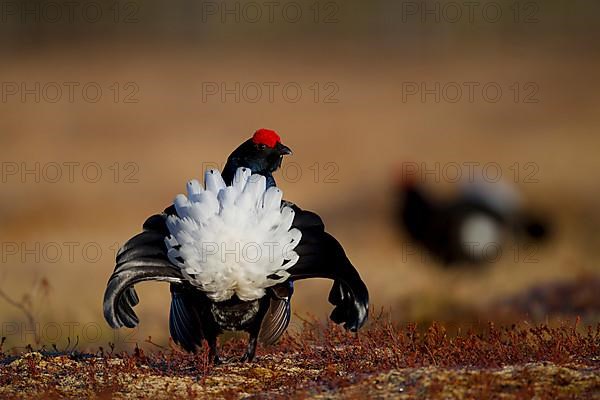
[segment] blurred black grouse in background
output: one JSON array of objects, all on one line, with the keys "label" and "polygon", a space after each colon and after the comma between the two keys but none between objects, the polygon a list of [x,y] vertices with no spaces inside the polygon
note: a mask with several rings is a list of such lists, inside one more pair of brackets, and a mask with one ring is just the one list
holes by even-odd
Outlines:
[{"label": "blurred black grouse in background", "polygon": [[439,199],[428,193],[425,186],[418,183],[415,176],[404,176],[397,186],[396,204],[398,226],[439,261],[446,265],[461,264],[472,265],[495,260],[505,246],[511,241],[528,245],[546,238],[548,233],[547,221],[522,209],[520,197],[515,188],[504,182],[491,183],[480,179],[471,180],[460,185],[457,195],[452,199]]},{"label": "blurred black grouse in background", "polygon": [[[267,344],[275,342],[284,332],[290,322],[293,281],[310,278],[327,278],[334,281],[328,300],[335,306],[330,318],[337,323],[343,323],[346,330],[357,331],[365,322],[368,315],[368,290],[337,240],[326,232],[321,217],[282,199],[272,174],[281,166],[283,156],[291,153],[273,130],[260,129],[229,156],[222,176],[215,170],[206,171],[205,189],[195,181],[188,182],[188,197],[181,195],[164,212],[150,217],[143,225],[143,232],[129,240],[118,252],[114,272],[108,282],[104,300],[104,316],[112,327],[135,327],[139,321],[132,308],[139,302],[133,286],[138,282],[150,280],[171,282],[170,332],[174,341],[189,351],[195,351],[206,339],[215,362],[220,362],[217,350],[217,337],[225,330],[241,330],[249,333],[249,344],[242,360],[249,361],[254,359],[257,341]],[[228,253],[241,243],[260,252],[239,259],[215,250],[223,245]],[[266,242],[282,245],[266,258]]]}]

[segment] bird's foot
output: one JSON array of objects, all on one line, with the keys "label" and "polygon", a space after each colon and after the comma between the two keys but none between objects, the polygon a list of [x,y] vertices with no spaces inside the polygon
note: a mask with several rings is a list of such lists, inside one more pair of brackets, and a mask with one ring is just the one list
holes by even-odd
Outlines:
[{"label": "bird's foot", "polygon": [[246,353],[241,357],[239,358],[239,362],[246,363],[252,362],[255,358],[256,357],[252,354]]},{"label": "bird's foot", "polygon": [[255,358],[254,356],[247,353],[243,354],[245,355],[239,356],[234,356],[228,357],[224,359],[220,359],[220,363],[224,364],[239,363],[243,363],[252,362]]},{"label": "bird's foot", "polygon": [[213,364],[216,366],[221,365],[227,362],[227,360],[224,360],[219,356],[218,355],[213,357]]}]

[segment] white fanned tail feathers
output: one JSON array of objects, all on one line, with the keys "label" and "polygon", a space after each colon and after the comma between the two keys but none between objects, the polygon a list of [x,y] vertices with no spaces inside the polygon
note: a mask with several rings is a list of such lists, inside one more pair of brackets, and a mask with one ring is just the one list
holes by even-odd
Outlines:
[{"label": "white fanned tail feathers", "polygon": [[266,178],[260,175],[252,175],[249,168],[238,168],[231,186],[226,185],[219,171],[209,170],[205,172],[205,189],[195,179],[187,183],[188,196],[179,194],[174,202],[177,215],[167,217],[167,226],[171,235],[165,239],[170,261],[181,268],[184,276],[214,301],[226,301],[236,294],[241,300],[248,301],[263,297],[267,288],[284,281],[290,276],[286,270],[297,262],[298,256],[294,249],[300,241],[301,231],[291,227],[294,217],[294,210],[282,204],[282,191],[275,187],[266,188]]}]

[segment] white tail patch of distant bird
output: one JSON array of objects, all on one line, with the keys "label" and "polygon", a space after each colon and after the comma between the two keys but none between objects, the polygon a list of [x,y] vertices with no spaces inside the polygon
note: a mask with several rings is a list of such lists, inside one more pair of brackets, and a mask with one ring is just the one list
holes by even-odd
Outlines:
[{"label": "white tail patch of distant bird", "polygon": [[[494,252],[498,250],[501,239],[501,233],[497,222],[485,214],[477,213],[466,218],[461,225],[460,230],[461,245],[463,246],[463,250],[475,259],[482,260],[491,256],[495,256]],[[487,255],[488,252],[492,254]]]},{"label": "white tail patch of distant bird", "polygon": [[282,204],[282,191],[275,187],[266,188],[266,178],[260,175],[252,175],[249,168],[238,168],[231,186],[226,185],[218,170],[206,170],[204,189],[195,179],[187,183],[188,196],[181,194],[177,196],[174,202],[177,215],[167,217],[167,226],[171,235],[165,238],[169,260],[180,268],[190,283],[199,288],[215,301],[226,301],[236,294],[241,300],[248,301],[263,297],[267,288],[284,281],[290,276],[287,270],[297,262],[299,257],[294,249],[300,241],[301,231],[291,227],[294,217],[293,209]]}]

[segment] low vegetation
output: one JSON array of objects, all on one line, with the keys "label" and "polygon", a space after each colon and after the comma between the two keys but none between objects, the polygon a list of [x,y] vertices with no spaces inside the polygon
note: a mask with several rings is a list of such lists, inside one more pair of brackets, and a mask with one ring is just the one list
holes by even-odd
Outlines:
[{"label": "low vegetation", "polygon": [[[382,315],[373,319],[366,329],[357,334],[349,334],[337,326],[312,320],[304,322],[304,328],[297,334],[286,335],[276,346],[260,349],[257,361],[245,364],[231,360],[223,365],[213,366],[209,361],[206,348],[193,355],[182,352],[174,344],[166,348],[156,345],[153,351],[137,348],[132,352],[122,352],[101,348],[95,353],[49,351],[43,348],[18,354],[0,350],[0,397],[5,398],[120,397],[143,398],[204,398],[208,396],[219,398],[304,398],[308,397],[341,398],[412,398],[435,399],[491,398],[514,399],[600,399],[600,326],[583,328],[577,321],[555,327],[545,325],[497,327],[492,323],[480,330],[448,333],[444,326],[435,323],[423,329],[415,325],[397,326]],[[243,353],[245,342],[239,337],[222,343],[222,355],[234,357]]]}]

